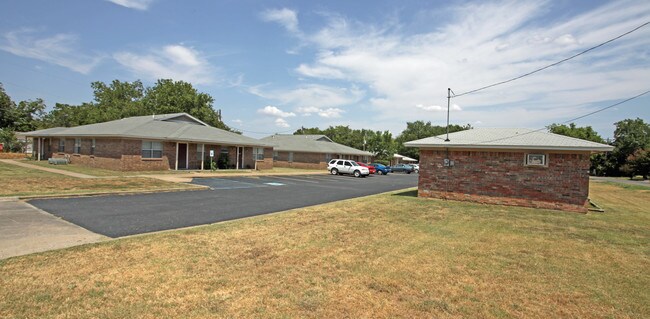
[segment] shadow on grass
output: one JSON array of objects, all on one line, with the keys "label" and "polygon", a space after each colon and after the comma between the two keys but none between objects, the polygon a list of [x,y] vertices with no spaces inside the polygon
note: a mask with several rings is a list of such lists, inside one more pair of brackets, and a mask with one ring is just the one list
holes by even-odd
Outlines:
[{"label": "shadow on grass", "polygon": [[392,194],[392,196],[396,196],[413,197],[417,197],[418,191],[416,190],[409,190],[407,191],[401,192]]}]

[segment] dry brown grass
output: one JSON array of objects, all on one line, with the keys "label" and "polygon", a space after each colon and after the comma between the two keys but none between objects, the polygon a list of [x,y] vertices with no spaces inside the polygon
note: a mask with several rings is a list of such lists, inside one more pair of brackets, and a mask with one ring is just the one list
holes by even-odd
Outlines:
[{"label": "dry brown grass", "polygon": [[646,318],[650,316],[650,276],[648,272],[650,251],[650,191],[624,189],[613,185],[592,184],[592,197],[608,212],[588,215],[522,208],[494,206],[414,198],[413,192],[376,196],[190,229],[142,236],[0,261],[0,317],[79,318],[210,318],[214,317],[323,318],[380,318],[399,317],[418,318],[585,317]]},{"label": "dry brown grass", "polygon": [[167,189],[189,188],[197,188],[193,185],[172,183],[156,179],[146,178],[123,177],[88,179],[81,179],[38,170],[25,168],[10,164],[0,163],[0,196],[52,195],[57,194],[96,193],[123,191],[143,191]]}]

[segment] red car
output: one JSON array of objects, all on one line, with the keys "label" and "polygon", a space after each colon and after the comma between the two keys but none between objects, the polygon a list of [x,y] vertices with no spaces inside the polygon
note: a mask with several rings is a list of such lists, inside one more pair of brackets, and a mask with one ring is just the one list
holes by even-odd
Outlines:
[{"label": "red car", "polygon": [[371,174],[375,174],[376,172],[376,170],[374,166],[366,164],[367,163],[358,162],[356,163],[360,165],[360,166],[367,167],[369,169],[369,173]]}]

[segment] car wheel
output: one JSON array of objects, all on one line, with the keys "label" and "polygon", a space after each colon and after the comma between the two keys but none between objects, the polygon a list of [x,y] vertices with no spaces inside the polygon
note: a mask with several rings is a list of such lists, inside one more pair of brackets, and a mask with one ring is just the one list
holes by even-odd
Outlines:
[{"label": "car wheel", "polygon": [[407,174],[411,174],[411,171],[406,171]]},{"label": "car wheel", "polygon": [[336,175],[338,174],[338,170],[335,168],[334,168],[330,171],[332,175]]},{"label": "car wheel", "polygon": [[354,176],[356,177],[360,177],[361,175],[360,171],[356,170],[354,172]]},{"label": "car wheel", "polygon": [[420,172],[419,171],[417,168],[415,171],[416,174]]},{"label": "car wheel", "polygon": [[384,173],[380,170],[379,170],[375,172],[377,173],[375,174],[381,175]]}]

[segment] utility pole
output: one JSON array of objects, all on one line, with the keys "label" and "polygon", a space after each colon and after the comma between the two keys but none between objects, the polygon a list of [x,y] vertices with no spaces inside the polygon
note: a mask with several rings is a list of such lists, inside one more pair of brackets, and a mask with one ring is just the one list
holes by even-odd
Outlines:
[{"label": "utility pole", "polygon": [[448,98],[447,96],[448,102],[447,118],[446,135],[447,135],[446,137],[445,142],[449,142],[449,126],[450,108],[450,104],[451,92],[452,92],[450,88],[448,88]]}]

